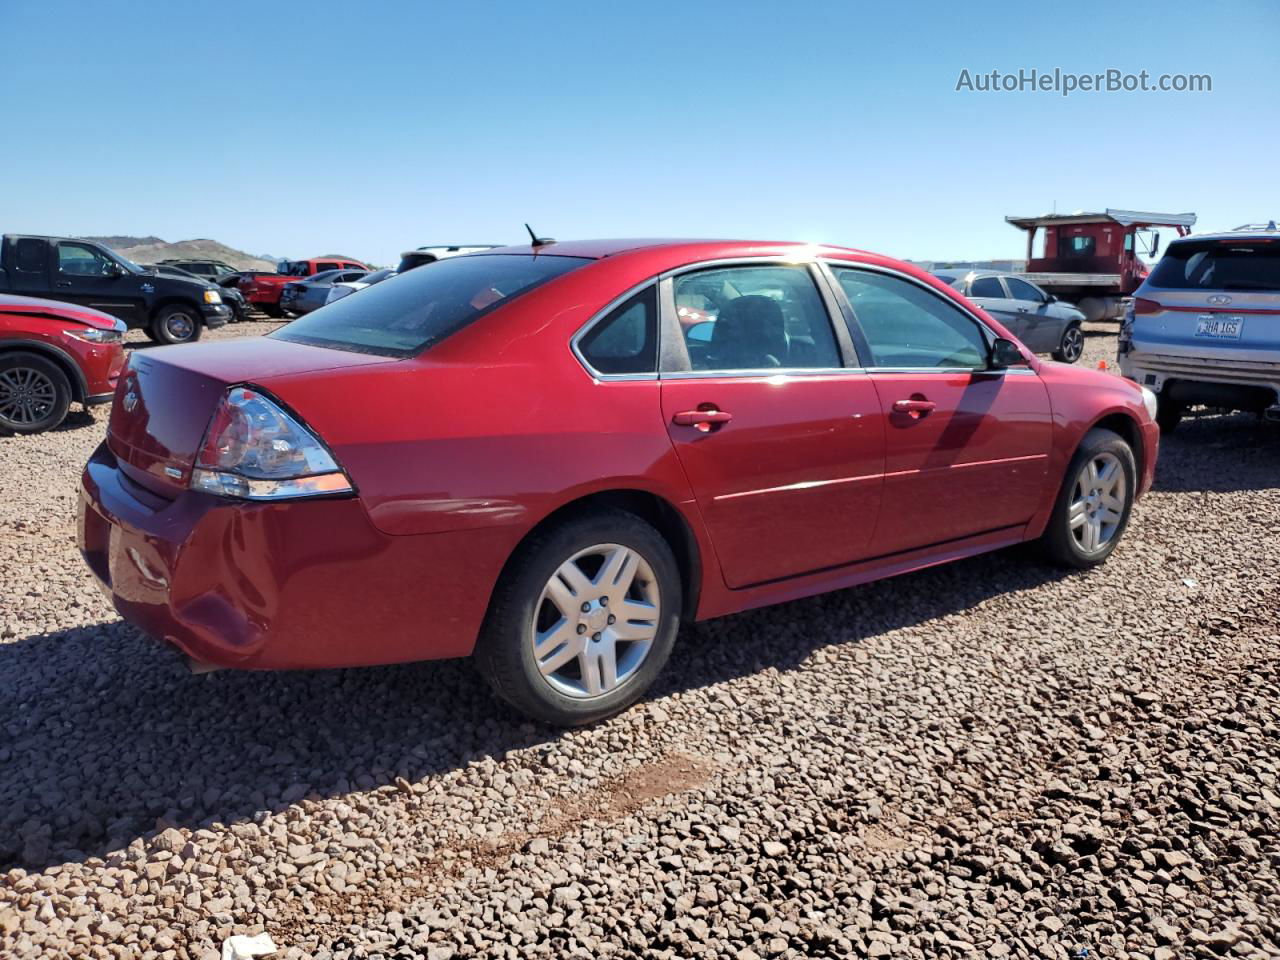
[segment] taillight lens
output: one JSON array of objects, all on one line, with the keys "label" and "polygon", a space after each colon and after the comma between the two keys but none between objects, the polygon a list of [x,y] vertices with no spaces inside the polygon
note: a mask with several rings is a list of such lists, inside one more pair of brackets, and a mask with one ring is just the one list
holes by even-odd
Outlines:
[{"label": "taillight lens", "polygon": [[265,395],[244,386],[229,389],[211,420],[192,475],[191,488],[220,496],[251,500],[272,500],[354,493],[353,485],[318,438]]},{"label": "taillight lens", "polygon": [[1158,313],[1163,309],[1162,305],[1158,302],[1142,298],[1134,298],[1133,305],[1135,315],[1142,315]]}]

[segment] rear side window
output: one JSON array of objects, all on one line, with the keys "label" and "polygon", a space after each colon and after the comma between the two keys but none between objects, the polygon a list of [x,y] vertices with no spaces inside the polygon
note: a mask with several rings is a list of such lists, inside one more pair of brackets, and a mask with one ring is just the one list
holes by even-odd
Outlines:
[{"label": "rear side window", "polygon": [[394,277],[366,289],[360,296],[340,299],[315,312],[294,321],[272,334],[274,338],[338,349],[396,357],[413,356],[515,298],[592,261],[584,258],[541,255],[500,254],[453,258]]},{"label": "rear side window", "polygon": [[960,309],[915,283],[893,276],[865,270],[836,268],[834,272],[852,307],[872,352],[873,366],[881,368],[986,368],[988,343],[978,324]]},{"label": "rear side window", "polygon": [[321,262],[316,264],[316,273],[339,269],[340,265],[335,262]]},{"label": "rear side window", "polygon": [[17,270],[28,272],[42,272],[46,269],[48,244],[45,240],[29,239],[19,239],[16,244],[15,266]]},{"label": "rear side window", "polygon": [[1246,241],[1185,241],[1172,244],[1149,278],[1151,286],[1168,289],[1211,289],[1280,291],[1280,241]]},{"label": "rear side window", "polygon": [[981,298],[1005,299],[1006,295],[997,277],[983,277],[974,280],[971,285],[970,296]]},{"label": "rear side window", "polygon": [[580,340],[579,349],[583,357],[594,370],[602,374],[613,375],[655,373],[657,369],[657,326],[656,287],[650,286],[643,291],[630,298],[593,326]]}]

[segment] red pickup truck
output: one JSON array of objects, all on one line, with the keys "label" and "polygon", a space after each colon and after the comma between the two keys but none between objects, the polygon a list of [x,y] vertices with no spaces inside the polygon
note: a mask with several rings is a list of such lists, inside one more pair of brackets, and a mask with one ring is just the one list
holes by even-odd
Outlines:
[{"label": "red pickup truck", "polygon": [[308,277],[320,272],[336,269],[371,270],[367,265],[349,258],[329,256],[296,261],[282,261],[275,273],[249,272],[242,274],[238,284],[239,290],[252,305],[274,318],[284,317],[284,312],[280,305],[281,292],[287,283],[300,277]]}]

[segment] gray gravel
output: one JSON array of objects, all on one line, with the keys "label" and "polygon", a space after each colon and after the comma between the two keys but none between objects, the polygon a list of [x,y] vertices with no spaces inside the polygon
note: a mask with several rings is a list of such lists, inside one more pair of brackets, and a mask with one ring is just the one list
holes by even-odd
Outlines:
[{"label": "gray gravel", "polygon": [[[284,957],[943,957],[1280,957],[1280,432],[1245,417],[1192,419],[1165,444],[1155,492],[1140,505],[1123,546],[1103,569],[1069,576],[1017,549],[849,591],[685,628],[662,684],[646,703],[597,728],[557,734],[499,708],[465,662],[312,673],[188,675],[177,658],[117,620],[82,568],[72,540],[75,478],[106,424],[99,411],[42,437],[0,440],[0,869],[0,957],[214,958],[227,935],[269,931]],[[1113,356],[1114,338],[1095,329],[1084,362]],[[275,325],[251,324],[218,335],[256,334]]]}]

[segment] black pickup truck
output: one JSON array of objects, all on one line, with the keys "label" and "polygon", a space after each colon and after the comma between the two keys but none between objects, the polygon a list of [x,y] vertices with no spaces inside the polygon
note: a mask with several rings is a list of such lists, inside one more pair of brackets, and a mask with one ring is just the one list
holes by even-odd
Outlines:
[{"label": "black pickup truck", "polygon": [[153,340],[170,345],[198,340],[203,327],[215,328],[224,325],[231,317],[231,310],[223,301],[219,288],[200,279],[166,275],[139,266],[100,244],[82,239],[6,234],[0,244],[0,292],[81,304],[118,317],[130,327],[144,329]]}]

